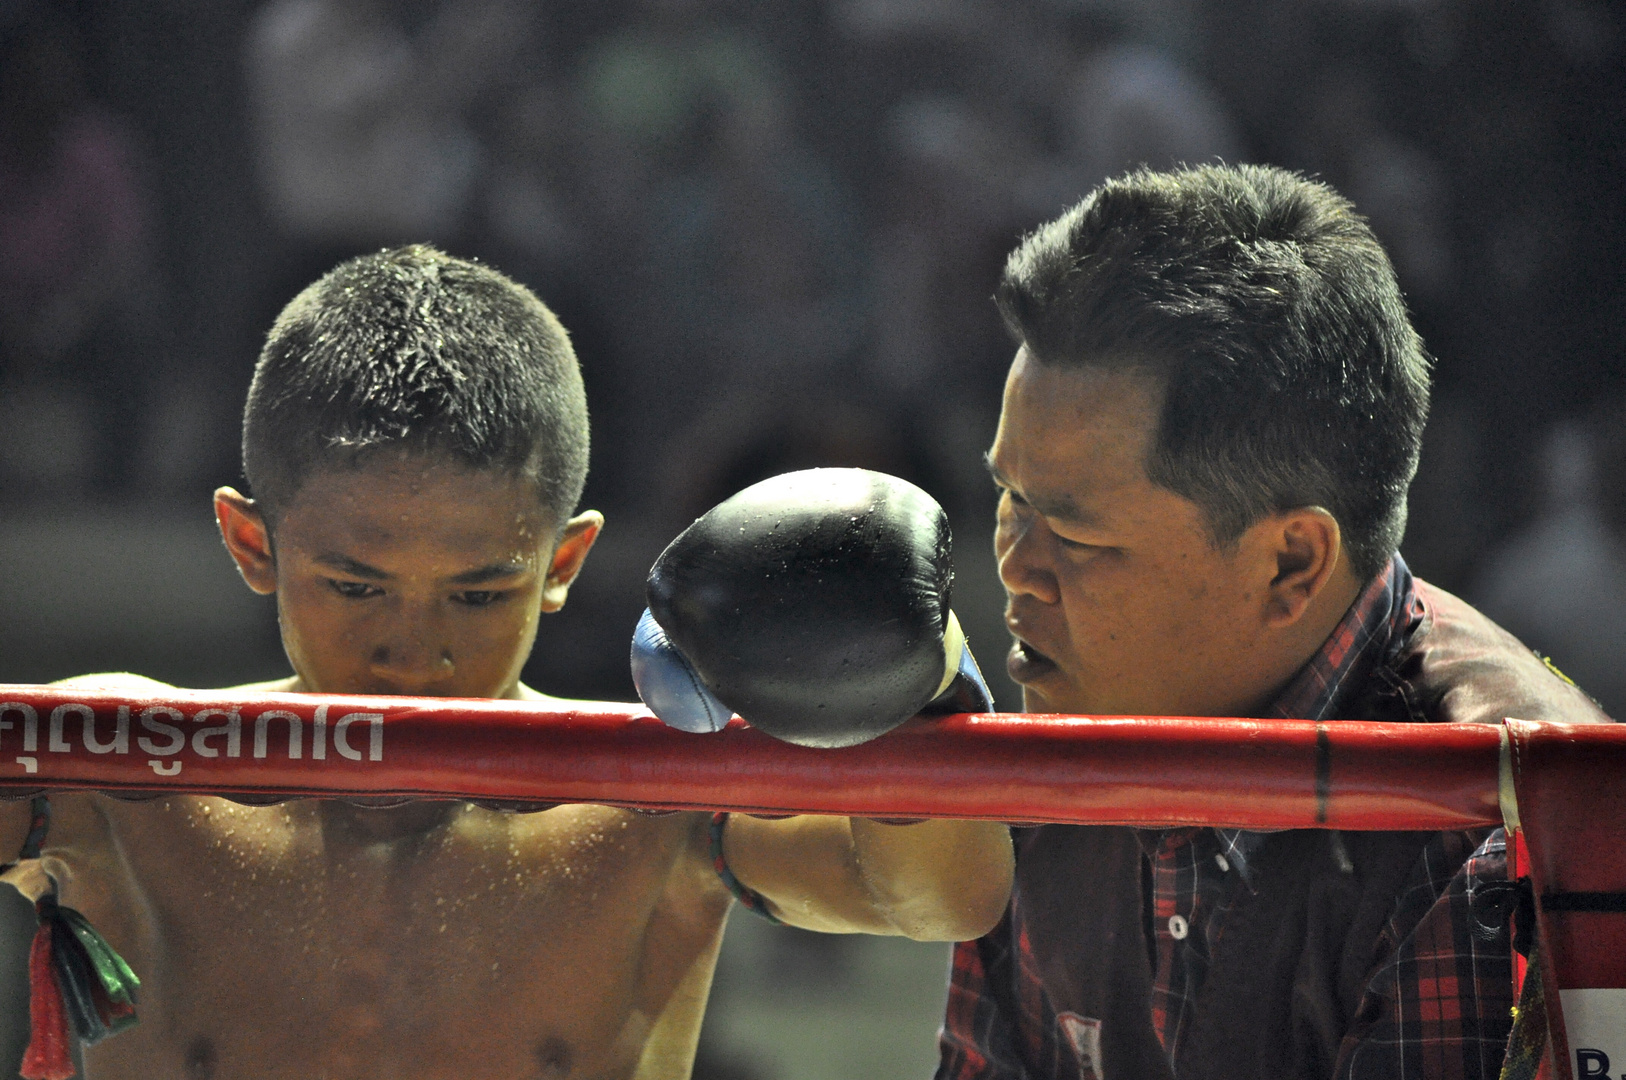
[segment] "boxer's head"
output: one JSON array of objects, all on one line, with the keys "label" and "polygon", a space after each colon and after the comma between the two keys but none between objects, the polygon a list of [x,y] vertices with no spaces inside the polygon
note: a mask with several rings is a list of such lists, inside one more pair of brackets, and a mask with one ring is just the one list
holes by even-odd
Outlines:
[{"label": "boxer's head", "polygon": [[588,426],[582,379],[565,330],[532,293],[491,269],[419,246],[359,258],[341,265],[293,299],[275,322],[255,371],[244,419],[243,457],[252,500],[228,488],[217,491],[216,504],[227,546],[253,589],[277,593],[285,647],[305,690],[495,696],[512,691],[535,636],[537,613],[559,608],[602,522],[595,512],[572,517],[586,478]]},{"label": "boxer's head", "polygon": [[1325,639],[1365,581],[1381,570],[1398,545],[1427,406],[1429,364],[1408,318],[1389,261],[1363,219],[1327,187],[1276,169],[1206,167],[1171,173],[1138,172],[1106,184],[1025,241],[1009,259],[996,300],[1019,345],[990,462],[1002,492],[997,546],[1016,646],[1011,661],[1032,710],[1206,715],[1245,713],[1264,704]]}]

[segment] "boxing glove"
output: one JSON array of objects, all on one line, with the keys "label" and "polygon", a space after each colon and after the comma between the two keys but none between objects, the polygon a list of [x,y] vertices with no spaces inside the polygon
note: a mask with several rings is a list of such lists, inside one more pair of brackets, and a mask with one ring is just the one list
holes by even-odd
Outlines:
[{"label": "boxing glove", "polygon": [[678,536],[654,563],[647,585],[648,608],[633,637],[633,678],[645,703],[668,724],[689,731],[717,731],[734,712],[770,735],[804,746],[837,747],[864,743],[924,711],[991,711],[991,698],[950,606],[950,534],[945,513],[925,491],[895,477],[859,469],[815,469],[781,475],[749,487],[711,510]]}]

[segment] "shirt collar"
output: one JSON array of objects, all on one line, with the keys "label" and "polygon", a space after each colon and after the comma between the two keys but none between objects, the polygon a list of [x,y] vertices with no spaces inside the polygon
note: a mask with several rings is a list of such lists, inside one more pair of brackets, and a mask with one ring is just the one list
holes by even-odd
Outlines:
[{"label": "shirt collar", "polygon": [[[1423,617],[1423,607],[1410,570],[1397,552],[1386,567],[1367,585],[1319,650],[1263,712],[1264,717],[1322,720],[1335,719],[1345,700],[1360,686],[1379,661],[1404,644]],[[1251,860],[1268,833],[1238,829],[1215,828],[1214,833],[1227,860],[1251,889]]]},{"label": "shirt collar", "polygon": [[1261,715],[1267,717],[1318,720],[1334,719],[1349,695],[1342,693],[1347,686],[1352,694],[1381,659],[1404,643],[1423,615],[1422,603],[1409,570],[1398,552],[1377,576],[1370,581],[1314,656],[1300,670]]}]

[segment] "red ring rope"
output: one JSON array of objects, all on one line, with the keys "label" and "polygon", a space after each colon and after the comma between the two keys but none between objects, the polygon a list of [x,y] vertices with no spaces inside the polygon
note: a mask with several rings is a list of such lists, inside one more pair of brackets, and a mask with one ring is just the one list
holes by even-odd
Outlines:
[{"label": "red ring rope", "polygon": [[59,789],[97,789],[127,796],[163,792],[212,793],[251,799],[388,796],[469,798],[507,802],[593,802],[649,808],[835,813],[885,818],[944,817],[1088,824],[1219,825],[1261,829],[1438,830],[1502,824],[1521,829],[1513,875],[1530,874],[1546,960],[1541,972],[1557,1057],[1608,1036],[1585,1008],[1571,1016],[1570,993],[1582,993],[1593,1010],[1626,1004],[1626,921],[1612,904],[1626,899],[1626,861],[1618,852],[1626,801],[1618,780],[1626,768],[1626,726],[1552,724],[1414,724],[968,714],[915,721],[868,744],[839,750],[815,750],[779,742],[736,721],[717,735],[690,735],[667,728],[641,707],[575,702],[565,709],[515,702],[214,692],[126,693],[0,684],[0,796]]},{"label": "red ring rope", "polygon": [[577,702],[564,709],[523,702],[163,690],[160,694],[0,684],[0,791],[96,789],[116,794],[179,792],[264,798],[411,796],[513,801],[594,802],[638,807],[1140,825],[1207,824],[1254,828],[1439,829],[1498,824],[1499,727],[1492,725],[1429,725],[1222,719],[1091,718],[1003,714],[921,719],[873,742],[841,750],[808,749],[779,742],[738,722],[712,736],[668,730],[640,706]]}]

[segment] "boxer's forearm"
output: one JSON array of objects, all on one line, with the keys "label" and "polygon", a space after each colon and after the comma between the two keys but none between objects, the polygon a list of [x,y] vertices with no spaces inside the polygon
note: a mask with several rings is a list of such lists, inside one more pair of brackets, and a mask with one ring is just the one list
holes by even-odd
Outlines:
[{"label": "boxer's forearm", "polygon": [[766,897],[778,917],[791,925],[828,932],[858,932],[906,936],[918,940],[964,940],[982,935],[997,922],[1008,900],[1013,872],[1011,840],[1006,826],[987,822],[931,821],[910,825],[888,825],[862,819],[801,817],[772,822],[737,815],[730,820],[723,847],[731,869],[744,884]]},{"label": "boxer's forearm", "polygon": [[1004,912],[1012,886],[1014,867],[1010,830],[1003,824],[994,822],[934,820],[911,825],[891,825],[855,818],[850,820],[859,874],[874,906],[900,933],[918,940],[970,940],[991,930]]}]

